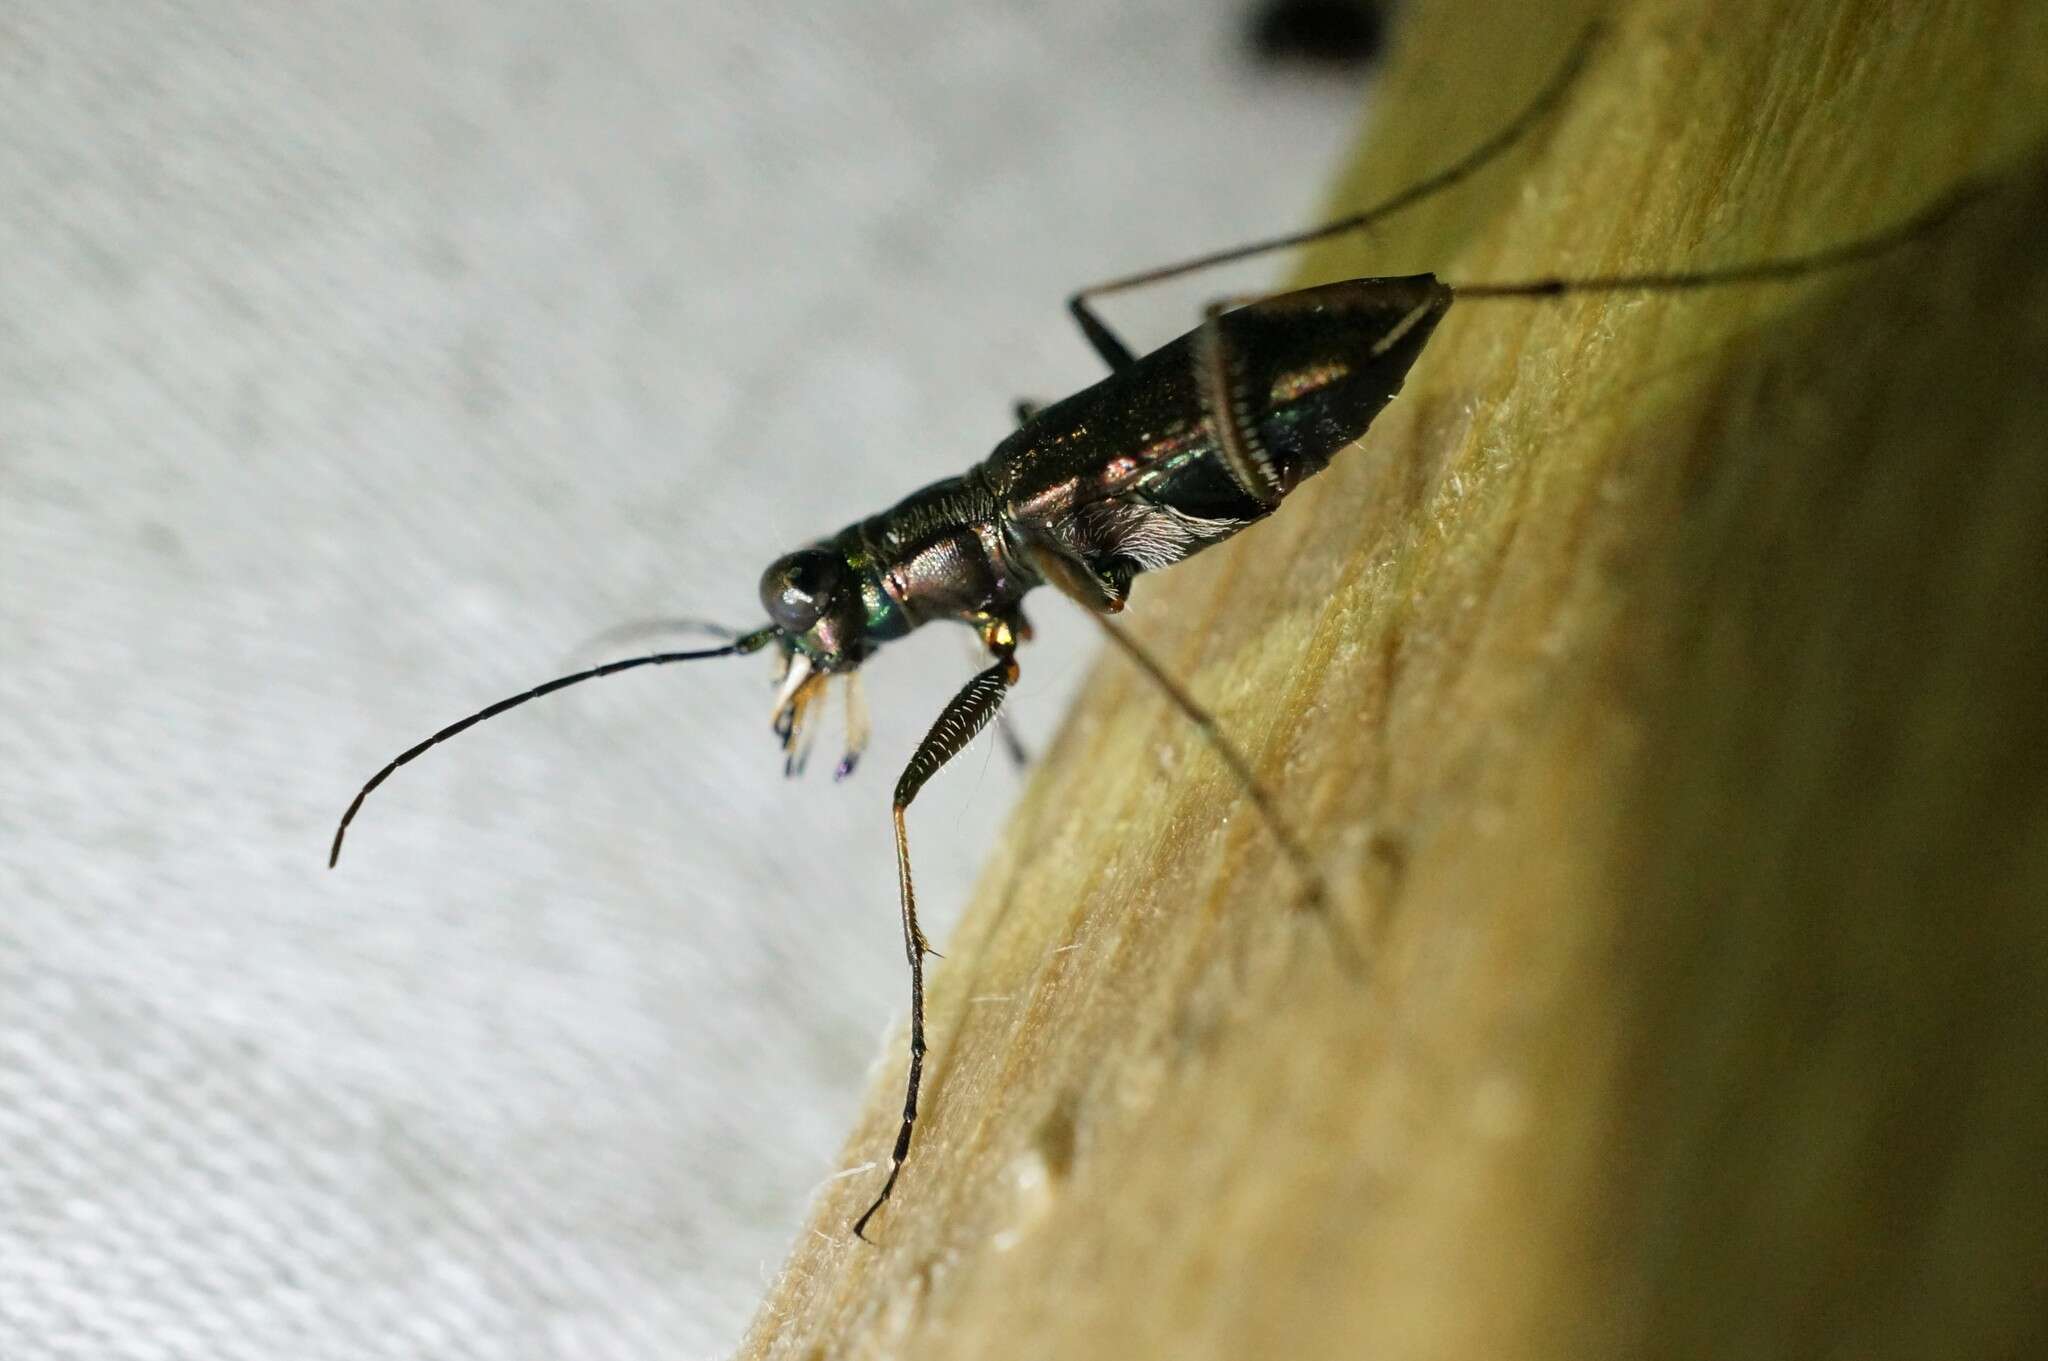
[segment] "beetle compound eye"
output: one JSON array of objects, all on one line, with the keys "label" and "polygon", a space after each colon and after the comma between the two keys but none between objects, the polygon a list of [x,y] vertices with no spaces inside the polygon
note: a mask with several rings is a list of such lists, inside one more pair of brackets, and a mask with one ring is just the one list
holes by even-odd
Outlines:
[{"label": "beetle compound eye", "polygon": [[811,549],[788,555],[774,562],[763,575],[761,586],[762,602],[771,619],[781,628],[793,634],[802,634],[810,630],[829,607],[831,598],[843,575],[841,564],[835,555],[821,550]]}]

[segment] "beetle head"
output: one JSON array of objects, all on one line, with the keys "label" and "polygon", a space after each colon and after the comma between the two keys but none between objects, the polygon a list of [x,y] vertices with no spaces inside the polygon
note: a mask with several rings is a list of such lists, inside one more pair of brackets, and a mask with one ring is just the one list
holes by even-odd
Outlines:
[{"label": "beetle head", "polygon": [[865,636],[867,611],[858,572],[840,551],[815,546],[779,557],[762,575],[760,593],[763,606],[788,643],[805,654],[816,669],[824,671],[849,670],[858,665],[868,650]]}]

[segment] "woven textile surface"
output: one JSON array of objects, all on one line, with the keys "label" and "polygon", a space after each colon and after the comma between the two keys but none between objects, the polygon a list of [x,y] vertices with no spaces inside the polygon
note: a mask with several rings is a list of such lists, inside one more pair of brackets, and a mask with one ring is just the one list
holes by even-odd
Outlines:
[{"label": "woven textile surface", "polygon": [[[905,1006],[885,805],[895,768],[974,660],[955,629],[908,641],[869,668],[877,735],[854,781],[781,779],[761,658],[641,672],[568,692],[482,727],[403,771],[369,802],[336,873],[322,865],[334,817],[381,760],[467,710],[593,659],[589,635],[618,622],[694,613],[746,625],[767,560],[979,457],[1004,431],[1012,398],[1059,396],[1098,375],[1059,302],[1085,281],[1304,221],[1353,120],[1357,87],[1261,78],[1235,52],[1237,9],[1164,3],[999,5],[138,3],[0,6],[0,1358],[710,1357],[731,1345],[840,1147],[857,1099]],[[939,941],[1018,780],[985,740],[926,794],[912,825]],[[1088,629],[1046,605],[1017,707],[1026,740],[1045,741],[1087,657]],[[1141,343],[1165,341],[1242,275],[1111,309]]]}]

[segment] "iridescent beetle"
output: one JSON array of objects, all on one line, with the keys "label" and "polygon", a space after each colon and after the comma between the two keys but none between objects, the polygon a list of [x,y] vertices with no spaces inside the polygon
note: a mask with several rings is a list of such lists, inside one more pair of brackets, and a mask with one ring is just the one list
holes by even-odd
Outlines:
[{"label": "iridescent beetle", "polygon": [[895,784],[893,811],[903,939],[911,978],[909,1058],[903,1116],[882,1188],[852,1227],[857,1237],[891,1195],[911,1148],[924,1055],[923,958],[931,952],[917,921],[904,814],[926,781],[988,725],[1019,674],[1015,651],[1031,635],[1020,606],[1027,592],[1047,584],[1081,605],[1213,747],[1275,839],[1313,906],[1325,902],[1320,875],[1241,754],[1210,718],[1132,639],[1110,624],[1139,574],[1170,566],[1258,521],[1362,435],[1399,388],[1446,312],[1457,299],[1547,298],[1592,292],[1666,291],[1790,279],[1875,256],[1929,232],[1980,191],[1968,185],[1893,230],[1817,253],[1700,271],[1454,286],[1429,275],[1354,279],[1208,310],[1199,328],[1139,358],[1093,312],[1091,299],[1253,256],[1362,229],[1461,180],[1508,149],[1558,103],[1589,55],[1598,27],[1589,27],[1551,80],[1509,125],[1437,175],[1366,211],[1298,234],[1257,242],[1099,284],[1072,295],[1067,308],[1112,373],[1098,384],[1044,409],[1019,404],[1020,426],[981,463],[769,565],[760,592],[769,623],[717,647],[632,657],[555,679],[452,723],[387,763],[353,798],[333,836],[330,867],[363,800],[398,768],[474,724],[563,687],[637,667],[774,650],[783,669],[772,720],[792,773],[800,769],[821,695],[835,678],[848,684],[849,744],[836,773],[850,774],[867,737],[854,689],[856,670],[877,647],[938,619],[972,625],[992,660],[946,705]]}]

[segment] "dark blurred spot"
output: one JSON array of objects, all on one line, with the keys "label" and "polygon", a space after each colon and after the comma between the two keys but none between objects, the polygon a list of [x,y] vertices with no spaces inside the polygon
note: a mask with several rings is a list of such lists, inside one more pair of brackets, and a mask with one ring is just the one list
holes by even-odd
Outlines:
[{"label": "dark blurred spot", "polygon": [[419,263],[431,277],[443,281],[460,280],[467,272],[467,261],[461,245],[454,238],[439,232],[429,232],[416,244]]},{"label": "dark blurred spot", "polygon": [[1063,1181],[1071,1173],[1078,1145],[1075,1101],[1073,1093],[1065,1093],[1035,1132],[1034,1142],[1049,1178],[1054,1181]]},{"label": "dark blurred spot", "polygon": [[186,555],[182,539],[170,525],[154,520],[146,520],[139,523],[136,530],[138,543],[148,553],[164,558],[181,559]]},{"label": "dark blurred spot", "polygon": [[1247,46],[1259,61],[1276,65],[1303,65],[1331,69],[1369,66],[1383,50],[1386,27],[1382,4],[1374,0],[1266,0],[1253,9],[1247,29]]}]

